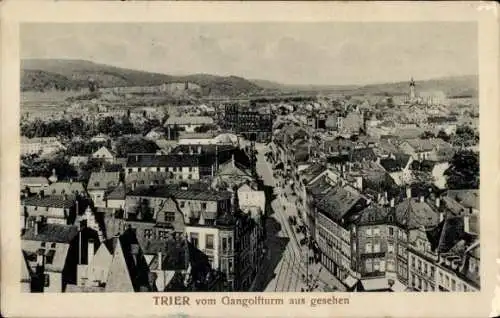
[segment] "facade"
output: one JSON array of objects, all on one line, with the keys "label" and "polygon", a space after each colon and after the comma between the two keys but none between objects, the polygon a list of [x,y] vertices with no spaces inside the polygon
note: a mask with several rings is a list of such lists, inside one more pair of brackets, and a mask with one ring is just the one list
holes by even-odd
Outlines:
[{"label": "facade", "polygon": [[183,180],[200,180],[200,155],[196,154],[185,154],[181,155],[177,154],[160,155],[152,154],[137,154],[133,155],[128,155],[127,164],[125,170],[125,175],[127,176],[132,173],[149,171],[154,172],[171,172],[174,179]]},{"label": "facade", "polygon": [[87,187],[87,191],[89,194],[93,202],[95,207],[106,207],[106,195],[114,189],[119,184],[120,180],[120,172],[93,172],[90,177]]},{"label": "facade", "polygon": [[179,127],[183,129],[187,132],[195,132],[195,128],[197,128],[206,125],[213,125],[214,123],[213,118],[206,116],[187,116],[179,117],[173,116],[168,118],[165,124],[167,128]]},{"label": "facade", "polygon": [[31,139],[22,137],[21,140],[21,155],[29,155],[33,154],[48,155],[56,152],[65,149],[65,146],[61,144],[56,137],[51,137],[31,138]]},{"label": "facade", "polygon": [[229,130],[238,135],[243,135],[246,139],[256,141],[269,141],[272,135],[273,119],[273,114],[264,114],[257,111],[245,110],[241,110],[238,105],[226,105],[224,111],[224,117],[222,118],[220,123],[222,128]]},{"label": "facade", "polygon": [[91,158],[103,161],[110,163],[114,163],[116,157],[114,153],[104,146],[103,146],[91,155]]}]

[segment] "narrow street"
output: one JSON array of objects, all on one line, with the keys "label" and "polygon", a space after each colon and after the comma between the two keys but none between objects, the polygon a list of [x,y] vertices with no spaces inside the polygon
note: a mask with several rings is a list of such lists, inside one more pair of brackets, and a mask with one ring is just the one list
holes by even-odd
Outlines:
[{"label": "narrow street", "polygon": [[287,198],[283,197],[284,189],[276,186],[277,182],[273,175],[271,164],[266,161],[265,153],[270,149],[262,144],[256,144],[257,158],[256,168],[258,175],[262,178],[264,185],[269,193],[270,200],[266,225],[267,238],[266,243],[268,250],[266,257],[263,262],[255,290],[271,292],[290,291],[300,291],[307,288],[307,284],[302,277],[310,276],[310,281],[318,285],[317,291],[322,291],[325,286],[335,286],[340,289],[342,284],[329,273],[319,264],[313,264],[306,267],[308,251],[307,245],[301,246],[298,241],[301,237],[294,230],[293,226],[288,221],[289,216],[297,216],[297,206],[289,199],[291,193],[287,192]]}]

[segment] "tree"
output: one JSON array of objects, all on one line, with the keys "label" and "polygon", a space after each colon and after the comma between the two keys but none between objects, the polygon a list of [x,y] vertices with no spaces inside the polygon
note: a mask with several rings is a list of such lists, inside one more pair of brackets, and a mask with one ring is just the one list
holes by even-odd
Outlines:
[{"label": "tree", "polygon": [[119,139],[116,146],[116,150],[119,157],[126,157],[130,153],[155,153],[159,148],[155,142],[142,138],[128,138],[124,137],[124,138]]},{"label": "tree", "polygon": [[447,142],[450,141],[450,137],[444,130],[440,130],[436,136],[436,137],[441,139]]},{"label": "tree", "polygon": [[457,127],[455,135],[451,138],[451,141],[453,145],[461,147],[466,147],[477,144],[479,141],[479,135],[475,133],[475,132],[470,126],[464,125],[465,126],[461,126]]},{"label": "tree", "polygon": [[434,138],[434,134],[433,133],[429,131],[427,131],[423,132],[420,136],[420,139],[429,139]]},{"label": "tree", "polygon": [[445,172],[447,179],[447,187],[451,189],[479,189],[480,180],[479,177],[479,154],[471,151],[460,151],[455,154],[450,163],[450,167]]}]

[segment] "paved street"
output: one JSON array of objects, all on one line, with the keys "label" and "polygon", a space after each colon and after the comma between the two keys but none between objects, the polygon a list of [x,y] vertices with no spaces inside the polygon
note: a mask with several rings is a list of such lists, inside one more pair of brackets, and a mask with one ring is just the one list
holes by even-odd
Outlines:
[{"label": "paved street", "polygon": [[[266,224],[268,253],[263,263],[255,289],[272,292],[277,291],[300,291],[307,286],[303,278],[307,275],[312,279],[309,280],[318,286],[314,291],[323,291],[324,286],[334,286],[342,290],[342,284],[336,279],[319,264],[313,264],[306,268],[306,263],[308,248],[300,245],[298,241],[303,238],[303,234],[297,234],[288,221],[289,216],[297,216],[297,207],[289,189],[284,190],[280,187],[276,187],[277,181],[273,176],[271,164],[266,161],[265,154],[270,148],[262,144],[256,144],[257,156],[256,170],[263,180],[265,186],[272,195],[270,205],[270,209]],[[287,197],[282,196],[286,191]]]}]

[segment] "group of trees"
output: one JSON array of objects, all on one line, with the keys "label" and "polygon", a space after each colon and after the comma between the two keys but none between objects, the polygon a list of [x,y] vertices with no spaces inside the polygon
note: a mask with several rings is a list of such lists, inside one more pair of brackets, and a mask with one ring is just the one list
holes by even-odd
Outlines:
[{"label": "group of trees", "polygon": [[450,189],[479,189],[480,182],[479,169],[479,154],[475,152],[466,150],[467,151],[460,151],[456,153],[450,162],[450,166],[445,173],[447,180],[447,187]]},{"label": "group of trees", "polygon": [[439,138],[447,142],[450,142],[453,146],[460,147],[467,147],[479,144],[479,134],[477,133],[469,126],[464,125],[457,127],[456,132],[450,135],[445,132],[444,130],[440,130],[437,134],[427,131],[421,134],[420,138],[422,139]]},{"label": "group of trees", "polygon": [[155,142],[142,138],[131,138],[123,137],[118,140],[116,146],[116,152],[118,157],[126,157],[130,153],[155,153],[159,148]]}]

